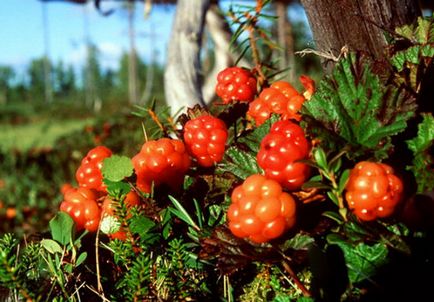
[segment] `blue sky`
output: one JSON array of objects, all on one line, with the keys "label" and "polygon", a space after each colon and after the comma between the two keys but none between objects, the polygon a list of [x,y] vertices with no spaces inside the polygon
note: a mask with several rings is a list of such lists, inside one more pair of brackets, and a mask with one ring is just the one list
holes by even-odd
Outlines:
[{"label": "blue sky", "polygon": [[[42,6],[46,5],[49,27],[49,56],[55,62],[61,60],[67,64],[71,64],[77,67],[82,65],[86,57],[84,28],[85,20],[83,11],[87,11],[90,39],[99,48],[101,55],[100,60],[104,68],[116,68],[121,54],[128,50],[127,19],[126,12],[119,9],[109,16],[103,17],[90,2],[86,7],[79,5],[62,2],[56,2],[44,4],[36,0],[0,0],[0,65],[9,65],[22,72],[32,59],[43,56],[44,52],[43,11]],[[143,12],[143,3],[137,4],[135,20],[137,35],[136,43],[139,55],[145,60],[149,60],[152,53],[157,53],[156,59],[161,63],[165,61],[166,47],[169,39],[175,8],[167,5],[160,6],[154,5],[149,17],[145,20]],[[306,20],[302,10],[290,11],[290,18]],[[119,8],[119,3],[104,3],[102,9]],[[228,6],[232,1],[224,1],[224,7]]]},{"label": "blue sky", "polygon": [[[105,67],[115,67],[122,52],[128,50],[127,23],[126,13],[118,9],[112,15],[105,17],[98,13],[91,2],[85,7],[73,4],[57,2],[46,4],[49,28],[49,54],[53,61],[63,60],[66,64],[81,65],[85,57],[85,25],[84,10],[87,11],[90,39],[101,50],[101,64]],[[43,11],[41,2],[34,0],[0,0],[0,65],[9,65],[19,69],[25,68],[32,58],[41,57],[44,53]],[[168,40],[175,9],[171,6],[154,6],[149,18],[145,19],[143,15],[143,4],[137,4],[136,16],[135,20],[137,33],[137,48],[140,55],[145,59],[149,58],[154,50],[158,53],[157,58],[161,63],[164,59],[166,44]],[[103,9],[118,7],[118,4],[104,4]],[[153,34],[153,42],[150,41]]]}]

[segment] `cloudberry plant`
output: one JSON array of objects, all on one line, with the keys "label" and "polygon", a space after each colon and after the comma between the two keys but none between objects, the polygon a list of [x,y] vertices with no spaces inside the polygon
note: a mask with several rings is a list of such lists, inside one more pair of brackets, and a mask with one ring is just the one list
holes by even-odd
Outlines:
[{"label": "cloudberry plant", "polygon": [[235,236],[243,238],[247,238],[254,242],[259,243],[266,242],[282,235],[285,231],[294,226],[296,217],[296,203],[290,194],[282,191],[282,187],[275,181],[258,174],[255,174],[250,176],[239,186],[234,189],[231,196],[232,202],[228,209],[227,215],[230,229]]},{"label": "cloudberry plant", "polygon": [[310,146],[305,136],[303,129],[298,125],[289,120],[275,122],[272,126],[269,133],[265,136],[261,142],[259,151],[257,155],[257,161],[259,165],[265,172],[265,176],[271,179],[275,180],[288,190],[295,190],[300,188],[307,179],[309,175],[309,169],[308,165],[297,161],[308,158]]},{"label": "cloudberry plant", "polygon": [[143,144],[140,152],[132,158],[133,165],[137,176],[137,187],[144,192],[150,193],[152,184],[157,185],[162,184],[166,184],[175,189],[179,187],[182,183],[185,175],[190,166],[190,159],[184,144],[181,140],[178,140],[166,138],[162,138],[157,140],[151,140]]},{"label": "cloudberry plant", "polygon": [[217,77],[216,94],[222,99],[225,104],[236,101],[245,102],[249,102],[253,100],[255,96],[257,89],[257,83],[256,79],[251,72],[246,69],[238,67],[229,67],[220,72]]},{"label": "cloudberry plant", "polygon": [[102,180],[102,176],[101,169],[103,164],[103,160],[111,156],[113,151],[104,146],[97,146],[89,151],[86,156],[82,160],[81,164],[76,172],[76,179],[80,187],[88,188],[89,189],[94,189],[100,191],[105,192],[106,190],[105,186]]},{"label": "cloudberry plant", "polygon": [[351,170],[346,189],[345,197],[349,207],[359,219],[367,221],[389,216],[393,213],[396,206],[402,197],[403,187],[403,183],[394,173],[393,169],[388,165],[381,163],[363,161],[356,164],[356,166]]},{"label": "cloudberry plant", "polygon": [[225,123],[221,120],[210,115],[205,115],[189,120],[184,127],[184,141],[188,151],[197,160],[198,164],[205,167],[209,167],[220,161],[223,157],[224,154],[226,141],[228,136],[228,132]]}]

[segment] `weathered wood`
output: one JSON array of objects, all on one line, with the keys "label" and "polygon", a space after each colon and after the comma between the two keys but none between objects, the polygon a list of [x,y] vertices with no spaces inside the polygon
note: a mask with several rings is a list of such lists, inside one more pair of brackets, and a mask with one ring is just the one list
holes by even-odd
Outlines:
[{"label": "weathered wood", "polygon": [[365,51],[375,58],[380,59],[384,57],[384,47],[386,44],[386,40],[384,36],[385,31],[392,32],[395,27],[413,22],[421,13],[417,1],[411,0],[300,0],[306,11],[313,34],[317,50],[327,52],[332,51],[335,56],[338,56],[342,47],[346,45],[349,49]]},{"label": "weathered wood", "polygon": [[200,51],[206,12],[210,4],[210,0],[178,0],[171,36],[168,45],[168,52],[167,63],[164,76],[165,86],[166,102],[172,109],[173,114],[180,108],[191,107],[197,104],[205,105],[201,91],[201,78]]}]

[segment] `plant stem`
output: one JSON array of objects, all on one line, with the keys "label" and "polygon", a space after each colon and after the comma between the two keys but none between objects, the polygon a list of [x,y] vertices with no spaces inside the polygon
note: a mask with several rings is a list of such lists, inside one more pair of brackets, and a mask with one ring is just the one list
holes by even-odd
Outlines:
[{"label": "plant stem", "polygon": [[310,292],[304,285],[300,280],[296,274],[291,268],[288,263],[284,260],[282,260],[282,264],[285,270],[290,276],[305,297],[311,297],[312,295]]}]

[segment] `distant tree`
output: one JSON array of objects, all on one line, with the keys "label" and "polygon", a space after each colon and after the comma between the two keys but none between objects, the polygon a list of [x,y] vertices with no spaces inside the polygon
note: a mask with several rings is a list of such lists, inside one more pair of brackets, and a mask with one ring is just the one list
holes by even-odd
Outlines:
[{"label": "distant tree", "polygon": [[61,97],[64,96],[69,96],[76,91],[76,77],[72,66],[65,67],[64,63],[61,61],[53,68],[54,86],[56,95]]},{"label": "distant tree", "polygon": [[136,81],[136,88],[139,92],[142,88],[138,83],[144,83],[146,76],[146,67],[145,63],[141,59],[141,58],[136,55],[138,54],[134,52],[134,58],[132,61],[130,53],[126,53],[126,52],[122,54],[120,61],[120,65],[117,76],[118,78],[118,89],[124,99],[128,99],[130,103],[131,97],[131,86],[130,82],[131,76],[130,70],[131,72],[130,65],[131,61],[135,62],[137,75],[135,76],[138,81]]},{"label": "distant tree", "polygon": [[90,43],[88,51],[88,55],[86,65],[83,71],[83,77],[84,84],[83,86],[85,94],[85,100],[86,104],[90,107],[94,106],[100,107],[101,97],[100,92],[102,85],[102,73],[101,66],[99,60],[99,53],[98,48],[94,45]]},{"label": "distant tree", "polygon": [[0,104],[5,104],[9,101],[10,95],[10,88],[12,84],[11,82],[15,77],[15,73],[13,69],[11,67],[7,66],[0,66]]},{"label": "distant tree", "polygon": [[28,83],[28,91],[30,96],[32,100],[36,100],[41,101],[45,99],[45,72],[46,64],[50,64],[50,71],[52,63],[44,57],[39,58],[33,59],[27,69]]}]

